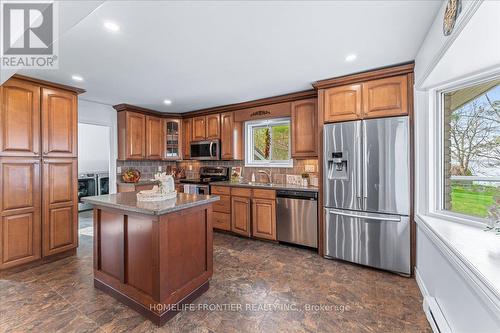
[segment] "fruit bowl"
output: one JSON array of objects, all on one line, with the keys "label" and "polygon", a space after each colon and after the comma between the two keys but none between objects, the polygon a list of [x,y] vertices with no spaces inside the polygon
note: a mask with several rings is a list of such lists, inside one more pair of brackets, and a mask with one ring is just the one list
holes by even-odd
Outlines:
[{"label": "fruit bowl", "polygon": [[121,175],[123,181],[127,183],[135,183],[139,181],[141,176],[141,174],[139,170],[135,169],[129,169],[124,171],[123,171]]}]

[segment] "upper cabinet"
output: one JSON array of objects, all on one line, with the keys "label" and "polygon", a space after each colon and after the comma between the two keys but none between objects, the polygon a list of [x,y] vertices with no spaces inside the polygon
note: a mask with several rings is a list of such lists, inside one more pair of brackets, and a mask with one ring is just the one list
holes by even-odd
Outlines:
[{"label": "upper cabinet", "polygon": [[147,159],[158,160],[162,158],[164,149],[164,140],[161,139],[164,137],[164,123],[162,118],[151,116],[145,116],[145,131],[146,157]]},{"label": "upper cabinet", "polygon": [[40,88],[38,85],[15,79],[10,79],[0,87],[0,156],[38,156],[40,153]]},{"label": "upper cabinet", "polygon": [[233,150],[234,140],[232,140],[234,119],[233,112],[222,113],[220,118],[221,120],[221,159],[233,159]]},{"label": "upper cabinet", "polygon": [[361,118],[361,93],[362,89],[360,84],[350,85],[331,88],[325,90],[324,97],[324,118],[325,122],[336,122],[354,120]]},{"label": "upper cabinet", "polygon": [[77,143],[78,139],[77,134],[77,94],[63,90],[50,88],[42,88],[42,143],[43,155],[47,157],[77,157]]},{"label": "upper cabinet", "polygon": [[220,137],[220,115],[218,114],[212,114],[207,116],[206,117],[206,139],[219,139]]},{"label": "upper cabinet", "polygon": [[363,84],[363,116],[366,118],[372,118],[403,115],[408,114],[407,96],[408,92],[408,81],[406,76],[398,76],[369,81]]},{"label": "upper cabinet", "polygon": [[318,126],[317,113],[317,98],[310,99],[292,102],[291,107],[291,121],[292,131],[291,135],[292,147],[291,154],[293,158],[304,158],[317,157],[318,153],[317,130]]},{"label": "upper cabinet", "polygon": [[144,159],[146,156],[146,116],[142,114],[128,111],[118,112],[118,136],[119,146],[118,159],[122,160],[139,159]]},{"label": "upper cabinet", "polygon": [[243,153],[243,135],[242,130],[243,126],[242,122],[236,122],[234,119],[234,112],[221,113],[220,117],[221,129],[220,133],[221,145],[221,159],[226,160],[241,160]]},{"label": "upper cabinet", "polygon": [[400,65],[378,69],[346,76],[318,81],[312,85],[319,90],[319,98],[324,122],[338,122],[372,118],[378,118],[407,115],[411,112],[414,62]]},{"label": "upper cabinet", "polygon": [[192,140],[194,141],[198,141],[205,140],[206,138],[206,117],[204,116],[200,116],[202,117],[197,117],[193,118],[193,129]]},{"label": "upper cabinet", "polygon": [[182,158],[185,159],[190,159],[190,144],[192,140],[193,128],[193,119],[191,118],[187,118],[182,120]]},{"label": "upper cabinet", "polygon": [[178,119],[165,119],[164,122],[165,138],[164,143],[165,141],[165,154],[164,159],[177,160],[181,158],[181,141],[180,143],[181,137],[181,121]]},{"label": "upper cabinet", "polygon": [[220,139],[220,114],[209,114],[211,115],[194,117],[192,120],[193,124],[192,141],[199,141],[211,139]]}]

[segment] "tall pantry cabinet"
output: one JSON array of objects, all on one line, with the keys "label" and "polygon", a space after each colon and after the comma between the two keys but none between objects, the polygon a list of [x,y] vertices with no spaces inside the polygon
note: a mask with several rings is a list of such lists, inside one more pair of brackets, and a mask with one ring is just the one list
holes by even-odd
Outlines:
[{"label": "tall pantry cabinet", "polygon": [[78,245],[77,178],[77,94],[84,90],[15,75],[0,87],[0,270],[47,258],[53,255],[72,254]]}]

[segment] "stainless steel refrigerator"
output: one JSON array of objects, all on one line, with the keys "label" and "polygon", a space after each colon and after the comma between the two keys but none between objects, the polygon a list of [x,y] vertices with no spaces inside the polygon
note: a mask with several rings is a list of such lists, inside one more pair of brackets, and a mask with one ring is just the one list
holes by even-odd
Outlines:
[{"label": "stainless steel refrigerator", "polygon": [[324,175],[323,179],[325,226],[325,258],[335,258],[408,275],[410,274],[410,225],[409,221],[410,205],[409,121],[406,116],[328,124],[324,126]]}]

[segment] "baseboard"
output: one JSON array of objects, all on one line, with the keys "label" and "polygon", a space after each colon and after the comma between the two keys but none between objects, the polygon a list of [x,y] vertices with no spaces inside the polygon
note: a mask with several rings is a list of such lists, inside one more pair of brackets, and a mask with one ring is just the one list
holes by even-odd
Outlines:
[{"label": "baseboard", "polygon": [[417,268],[415,268],[415,278],[418,286],[422,294],[423,298],[423,302],[422,307],[428,321],[434,333],[452,333],[451,329],[436,299],[429,294],[424,282]]}]

